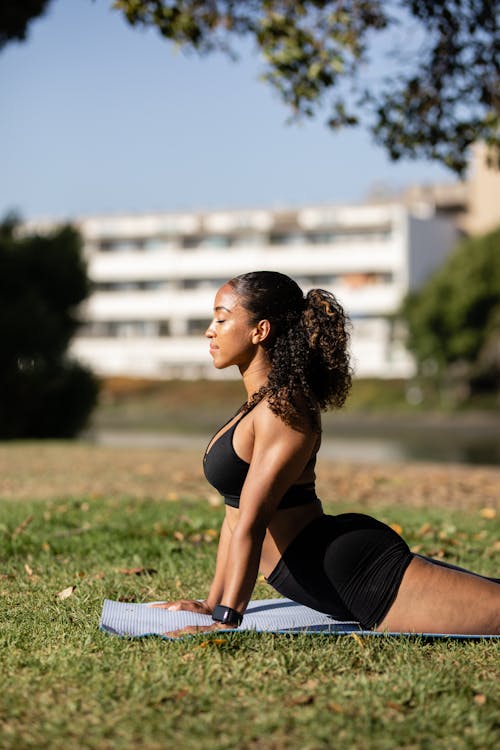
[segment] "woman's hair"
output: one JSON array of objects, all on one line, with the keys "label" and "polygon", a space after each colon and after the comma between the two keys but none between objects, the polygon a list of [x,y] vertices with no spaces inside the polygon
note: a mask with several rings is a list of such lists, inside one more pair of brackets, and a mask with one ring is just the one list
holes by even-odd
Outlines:
[{"label": "woman's hair", "polygon": [[332,293],[321,289],[312,289],[305,296],[296,282],[287,276],[277,272],[260,271],[243,274],[234,278],[228,283],[240,297],[242,307],[248,312],[252,324],[265,319],[271,323],[271,333],[263,343],[270,360],[271,368],[267,384],[254,394],[247,408],[266,397],[272,411],[293,426],[300,424],[300,415],[307,411],[313,424],[318,422],[317,408],[340,407],[344,404],[351,385],[351,372],[348,349],[349,337],[349,322],[342,308]]}]

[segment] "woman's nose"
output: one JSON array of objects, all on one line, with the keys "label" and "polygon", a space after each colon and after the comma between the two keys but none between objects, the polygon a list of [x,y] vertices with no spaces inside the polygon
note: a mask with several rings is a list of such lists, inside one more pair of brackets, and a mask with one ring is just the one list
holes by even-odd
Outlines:
[{"label": "woman's nose", "polygon": [[208,338],[212,338],[214,336],[214,332],[212,328],[212,324],[210,324],[208,328],[206,330],[204,335]]}]

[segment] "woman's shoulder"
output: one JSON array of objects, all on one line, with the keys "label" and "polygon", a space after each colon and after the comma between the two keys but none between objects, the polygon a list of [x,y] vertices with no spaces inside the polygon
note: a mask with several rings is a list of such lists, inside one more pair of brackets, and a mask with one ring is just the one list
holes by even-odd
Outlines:
[{"label": "woman's shoulder", "polygon": [[258,428],[277,434],[284,434],[292,432],[307,436],[312,435],[316,436],[321,430],[321,419],[319,406],[315,403],[313,410],[304,396],[299,393],[294,397],[293,402],[288,400],[276,403],[276,399],[265,395],[253,410],[254,425]]}]

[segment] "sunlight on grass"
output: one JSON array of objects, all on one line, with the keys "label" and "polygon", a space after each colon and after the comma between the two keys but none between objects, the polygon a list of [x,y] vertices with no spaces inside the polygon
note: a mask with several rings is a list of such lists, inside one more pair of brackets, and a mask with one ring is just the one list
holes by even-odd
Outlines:
[{"label": "sunlight on grass", "polygon": [[[164,457],[164,462],[181,474],[173,485],[166,482],[157,453],[83,451],[81,446],[59,444],[52,447],[7,446],[0,451],[4,467],[0,523],[0,567],[2,675],[0,741],[1,750],[86,748],[159,750],[170,746],[183,749],[313,750],[342,747],[382,750],[389,748],[494,748],[499,741],[499,642],[427,642],[406,637],[397,640],[326,636],[288,636],[252,633],[199,636],[173,643],[159,639],[122,639],[99,632],[98,625],[103,598],[134,601],[203,596],[211,577],[223,508],[213,501],[191,458]],[[401,530],[415,550],[473,567],[484,574],[498,575],[500,517],[493,496],[494,473],[474,473],[451,480],[450,492],[435,492],[443,503],[424,508],[430,475],[378,470],[356,478],[353,491],[346,467],[335,475],[337,502],[327,501],[327,511],[365,510],[369,493],[380,487],[379,506],[371,499],[371,512]],[[23,495],[23,478],[36,490],[37,478],[45,484],[45,492],[32,501]],[[477,490],[468,510],[462,506],[465,492],[452,483]],[[269,598],[274,592],[260,579],[254,596]],[[135,478],[126,494],[122,474]],[[84,492],[93,478],[100,491]],[[66,478],[66,489],[56,473],[58,465]],[[460,510],[451,508],[450,494],[455,497]],[[404,496],[415,499],[412,505],[403,505]],[[15,467],[23,472],[16,480]]]}]

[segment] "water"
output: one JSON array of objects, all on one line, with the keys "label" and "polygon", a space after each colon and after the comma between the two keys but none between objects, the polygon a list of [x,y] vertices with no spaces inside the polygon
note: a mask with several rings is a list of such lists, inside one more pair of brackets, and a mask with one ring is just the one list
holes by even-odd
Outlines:
[{"label": "water", "polygon": [[472,465],[500,465],[500,439],[491,437],[479,438],[452,434],[435,436],[429,434],[424,438],[403,436],[389,438],[385,437],[373,438],[351,437],[328,438],[323,441],[321,455],[327,458],[350,461],[351,460],[374,463],[399,462],[412,462],[419,461],[445,463],[456,463]]},{"label": "water", "polygon": [[[490,427],[470,429],[433,429],[403,430],[387,429],[376,434],[366,434],[361,427],[357,431],[350,427],[347,434],[342,434],[342,425],[333,437],[330,430],[324,433],[320,456],[332,460],[374,463],[410,462],[417,461],[445,463],[457,463],[473,465],[500,465],[500,432]],[[159,432],[147,432],[127,430],[99,430],[86,438],[98,444],[131,447],[143,447],[173,449],[191,449],[203,452],[208,442],[208,435],[190,435]]]}]

